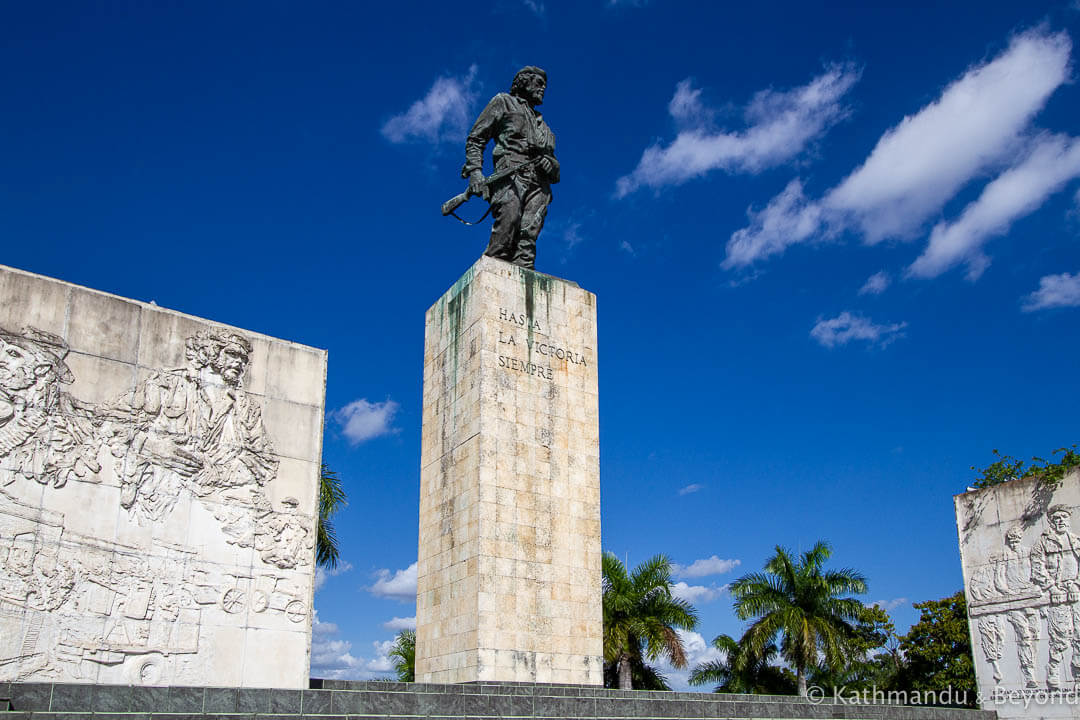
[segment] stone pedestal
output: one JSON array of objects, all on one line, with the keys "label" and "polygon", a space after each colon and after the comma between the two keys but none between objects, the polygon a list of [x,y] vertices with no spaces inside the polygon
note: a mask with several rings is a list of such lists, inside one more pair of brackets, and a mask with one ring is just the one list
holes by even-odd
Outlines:
[{"label": "stone pedestal", "polygon": [[596,327],[596,297],[573,283],[483,256],[426,313],[423,424],[418,569],[416,676],[417,682],[522,681],[602,685],[602,633]]}]

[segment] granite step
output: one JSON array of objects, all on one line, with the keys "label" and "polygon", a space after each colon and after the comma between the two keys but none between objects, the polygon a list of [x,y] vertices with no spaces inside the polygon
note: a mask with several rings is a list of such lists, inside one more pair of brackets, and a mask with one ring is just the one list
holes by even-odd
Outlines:
[{"label": "granite step", "polygon": [[0,720],[344,720],[387,719],[540,718],[551,720],[649,718],[661,720],[771,718],[793,720],[997,720],[996,712],[880,704],[834,704],[829,700],[818,703],[797,697],[615,690],[584,686],[519,683],[474,683],[447,685],[410,683],[322,681],[320,687],[304,690],[205,687],[159,687],[98,685],[63,683],[0,683],[0,696],[10,697],[10,710],[0,711]]}]

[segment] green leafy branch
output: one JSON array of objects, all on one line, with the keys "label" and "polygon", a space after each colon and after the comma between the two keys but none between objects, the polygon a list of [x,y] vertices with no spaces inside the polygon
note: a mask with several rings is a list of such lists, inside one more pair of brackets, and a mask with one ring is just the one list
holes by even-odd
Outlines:
[{"label": "green leafy branch", "polygon": [[973,484],[976,490],[1027,477],[1034,477],[1041,487],[1055,488],[1071,470],[1080,466],[1080,453],[1076,443],[1068,447],[1059,448],[1053,451],[1053,455],[1062,455],[1061,459],[1056,462],[1051,462],[1039,457],[1033,457],[1030,465],[1009,455],[1002,455],[996,448],[992,452],[998,460],[982,469],[971,466],[972,470],[980,473]]}]

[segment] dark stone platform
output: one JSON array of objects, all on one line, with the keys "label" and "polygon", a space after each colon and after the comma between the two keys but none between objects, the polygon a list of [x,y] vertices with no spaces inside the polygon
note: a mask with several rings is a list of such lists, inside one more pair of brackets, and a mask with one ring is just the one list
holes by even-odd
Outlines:
[{"label": "dark stone platform", "polygon": [[640,719],[679,720],[694,718],[865,720],[997,720],[997,712],[882,704],[840,705],[827,698],[818,704],[791,696],[779,696],[610,690],[596,687],[522,683],[473,683],[446,685],[373,681],[364,682],[312,680],[313,689],[297,690],[203,687],[159,687],[45,683],[0,683],[0,714],[0,720],[303,720],[378,720],[404,719],[459,720],[463,718],[574,719]]}]

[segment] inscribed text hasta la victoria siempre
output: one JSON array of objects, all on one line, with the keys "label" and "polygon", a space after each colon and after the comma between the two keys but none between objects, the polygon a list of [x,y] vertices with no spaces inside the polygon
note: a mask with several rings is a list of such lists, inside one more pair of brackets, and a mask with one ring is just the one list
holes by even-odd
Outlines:
[{"label": "inscribed text hasta la victoria siempre", "polygon": [[[524,341],[531,351],[535,350],[538,354],[566,361],[574,365],[588,366],[587,361],[583,354],[545,341],[538,342],[531,337],[532,332],[544,333],[538,321],[528,319],[524,313],[512,313],[504,308],[500,308],[499,315],[500,319],[511,323],[519,327],[526,327],[531,331]],[[498,359],[499,366],[526,374],[542,377],[549,380],[553,379],[553,369],[549,366],[541,366],[506,356],[500,355]],[[515,346],[519,343],[513,333],[499,331],[498,345]]]}]

